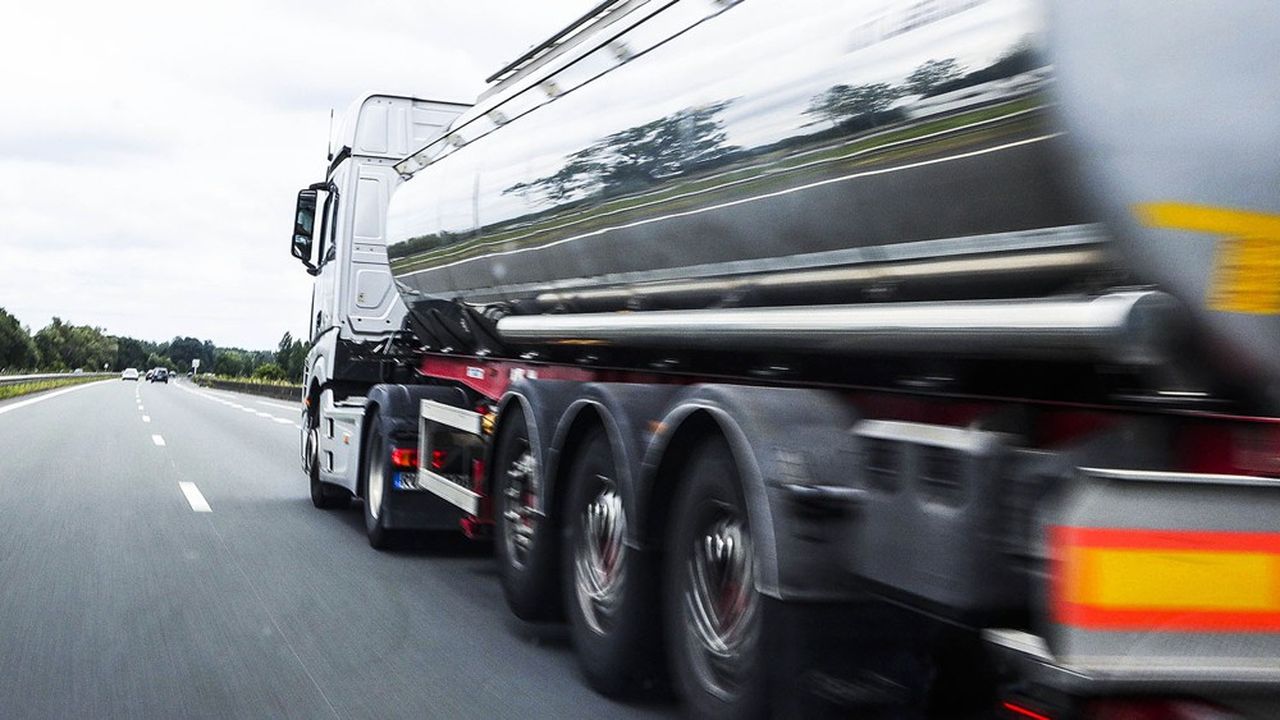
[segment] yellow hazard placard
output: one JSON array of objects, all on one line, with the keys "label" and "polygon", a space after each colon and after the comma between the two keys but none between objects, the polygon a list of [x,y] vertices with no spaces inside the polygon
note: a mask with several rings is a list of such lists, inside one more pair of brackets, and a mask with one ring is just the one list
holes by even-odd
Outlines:
[{"label": "yellow hazard placard", "polygon": [[1205,298],[1206,307],[1214,311],[1256,314],[1280,314],[1280,216],[1271,214],[1208,206],[1177,203],[1151,203],[1134,206],[1136,216],[1147,226],[1218,235],[1212,274]]}]

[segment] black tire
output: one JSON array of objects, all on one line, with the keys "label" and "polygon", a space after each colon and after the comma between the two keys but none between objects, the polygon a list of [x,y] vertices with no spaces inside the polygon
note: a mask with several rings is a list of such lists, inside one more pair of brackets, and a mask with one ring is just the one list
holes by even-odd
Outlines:
[{"label": "black tire", "polygon": [[592,688],[608,696],[630,696],[659,680],[661,654],[657,589],[657,569],[652,554],[626,547],[623,541],[635,510],[627,505],[608,438],[603,429],[595,428],[583,439],[567,473],[568,493],[564,507],[561,544],[562,594],[571,635],[581,669]]},{"label": "black tire", "polygon": [[373,410],[362,445],[360,472],[360,481],[364,499],[363,509],[367,538],[371,547],[380,550],[390,549],[394,544],[395,532],[386,526],[385,499],[391,488],[392,469],[390,463],[389,443],[384,428],[382,417],[377,411]]},{"label": "black tire", "polygon": [[[534,467],[531,474],[520,469],[521,458],[533,457],[523,410],[517,406],[512,406],[499,431],[494,450],[492,493],[495,519],[495,551],[502,587],[509,607],[516,616],[527,621],[557,620],[561,615],[558,580],[558,538],[545,513],[549,499],[538,494],[544,486],[540,476],[541,468]],[[518,500],[528,496],[536,498],[536,507],[542,514],[524,512],[531,505],[520,504]]]},{"label": "black tire", "polygon": [[[691,717],[735,719],[767,718],[770,713],[767,669],[764,660],[764,598],[754,589],[751,538],[738,472],[727,443],[720,437],[709,437],[694,449],[680,476],[668,531],[663,570],[663,595],[664,627],[671,678]],[[724,662],[713,663],[703,648],[689,603],[695,603],[695,568],[715,565],[709,552],[699,553],[699,549],[733,547],[747,555],[739,573],[715,573],[716,579],[726,579],[710,594],[720,598],[719,606],[726,597],[740,601],[743,608],[734,613],[740,602],[732,602],[726,611],[741,619],[734,624],[737,652],[727,653]],[[735,538],[735,543],[709,543],[704,540],[714,537],[718,539]],[[744,592],[728,594],[725,588],[742,588]],[[745,582],[732,583],[734,576]]]}]

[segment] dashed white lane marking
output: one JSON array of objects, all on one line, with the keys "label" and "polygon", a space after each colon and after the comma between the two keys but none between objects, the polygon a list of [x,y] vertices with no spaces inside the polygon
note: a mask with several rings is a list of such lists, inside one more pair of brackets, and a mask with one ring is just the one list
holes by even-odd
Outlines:
[{"label": "dashed white lane marking", "polygon": [[157,434],[153,434],[151,437],[153,442],[157,446],[165,446],[165,440],[161,435]]},{"label": "dashed white lane marking", "polygon": [[195,484],[191,482],[182,481],[178,483],[180,489],[186,498],[193,511],[198,512],[211,512],[211,508],[207,501]]},{"label": "dashed white lane marking", "polygon": [[14,410],[41,402],[62,395],[98,385],[100,381],[98,382],[91,382],[60,390],[58,390],[0,407],[0,415]]},{"label": "dashed white lane marking", "polygon": [[150,423],[151,419],[149,415],[143,415],[141,420],[145,423]]},{"label": "dashed white lane marking", "polygon": [[276,423],[285,424],[294,424],[293,421],[283,418],[272,417],[271,419]]},{"label": "dashed white lane marking", "polygon": [[300,430],[304,428],[303,427],[300,423],[294,423],[295,427]]},{"label": "dashed white lane marking", "polygon": [[256,411],[253,413],[259,417],[273,419],[275,417],[268,413],[259,411]]}]

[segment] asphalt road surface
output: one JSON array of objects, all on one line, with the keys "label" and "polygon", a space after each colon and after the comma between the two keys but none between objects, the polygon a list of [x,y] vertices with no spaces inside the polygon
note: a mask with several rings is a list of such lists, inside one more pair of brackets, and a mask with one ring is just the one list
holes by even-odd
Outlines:
[{"label": "asphalt road surface", "polygon": [[297,457],[297,409],[286,402],[200,389],[183,382],[167,385],[113,380],[0,403],[0,718],[636,718],[674,715],[670,703],[623,705],[595,695],[580,678],[563,627],[527,625],[506,611],[488,547],[460,541],[433,541],[403,552],[379,553],[366,545],[360,509],[329,513],[312,508]]}]

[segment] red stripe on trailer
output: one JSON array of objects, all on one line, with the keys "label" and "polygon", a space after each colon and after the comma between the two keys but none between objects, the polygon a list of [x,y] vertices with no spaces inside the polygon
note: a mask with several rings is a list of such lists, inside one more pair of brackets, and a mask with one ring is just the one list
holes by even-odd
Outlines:
[{"label": "red stripe on trailer", "polygon": [[546,365],[499,360],[491,360],[465,356],[425,355],[422,360],[419,371],[424,376],[457,382],[492,400],[500,398],[513,382],[522,378],[589,382],[601,380],[600,373],[594,370],[562,365]]}]

